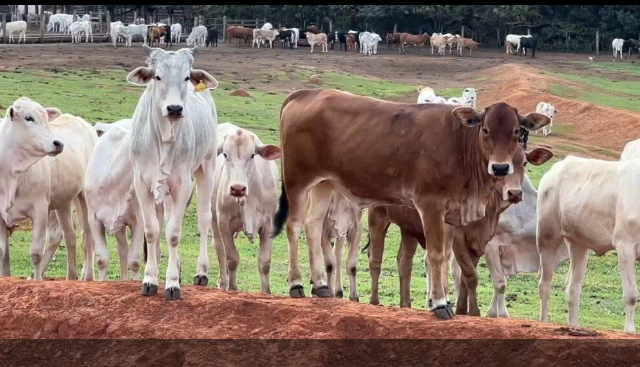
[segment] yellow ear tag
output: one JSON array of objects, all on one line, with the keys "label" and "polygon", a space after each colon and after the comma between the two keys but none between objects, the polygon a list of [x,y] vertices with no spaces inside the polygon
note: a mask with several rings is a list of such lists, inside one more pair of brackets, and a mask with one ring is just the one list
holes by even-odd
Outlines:
[{"label": "yellow ear tag", "polygon": [[198,92],[202,92],[206,90],[206,86],[202,80],[200,80],[198,84],[195,87],[195,91]]}]

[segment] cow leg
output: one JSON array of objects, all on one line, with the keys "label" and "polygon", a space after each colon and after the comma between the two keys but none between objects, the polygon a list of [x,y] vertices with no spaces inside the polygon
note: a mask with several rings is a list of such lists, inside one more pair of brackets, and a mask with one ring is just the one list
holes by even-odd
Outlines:
[{"label": "cow leg", "polygon": [[77,278],[76,238],[72,223],[72,215],[70,203],[66,203],[56,210],[56,214],[62,230],[67,252],[67,280],[76,280]]},{"label": "cow leg", "polygon": [[589,250],[584,247],[569,244],[570,266],[568,280],[568,285],[566,290],[568,301],[569,321],[569,325],[574,326],[579,326],[579,307],[581,292],[581,284],[584,278],[586,271],[589,254]]},{"label": "cow leg", "polygon": [[[168,246],[168,262],[166,274],[165,291],[165,299],[170,300],[175,300],[180,299],[180,263],[178,251],[178,247],[181,236],[182,223],[187,206],[190,199],[192,191],[188,174],[185,179],[182,180],[182,184],[177,187],[173,187],[172,191],[174,203],[167,222],[165,230],[165,234]],[[204,202],[209,202],[208,211],[206,212],[208,224],[205,226],[209,229],[211,218],[211,214],[210,203],[211,197],[204,193],[205,198]],[[208,234],[208,229],[204,234],[205,239]],[[198,208],[203,213],[205,213],[204,209]],[[197,199],[200,201],[200,194]],[[211,190],[208,191],[210,196]]]},{"label": "cow leg", "polygon": [[499,252],[498,248],[492,248],[488,247],[485,256],[487,265],[494,288],[491,304],[487,312],[487,317],[497,318],[500,317],[508,317],[508,313],[506,309],[505,301],[506,281],[506,277],[501,265]]},{"label": "cow leg", "polygon": [[76,212],[80,220],[83,233],[83,242],[84,246],[83,253],[83,259],[82,280],[86,281],[90,281],[94,280],[94,273],[93,269],[94,261],[95,243],[92,234],[92,230],[88,220],[88,209],[85,196],[83,192],[81,192],[74,201],[76,209]]},{"label": "cow leg", "polygon": [[462,278],[462,272],[460,267],[454,256],[449,262],[452,276],[454,281],[454,289],[456,297],[460,294],[462,287],[463,289]]},{"label": "cow leg", "polygon": [[304,224],[307,241],[310,264],[310,271],[312,287],[312,295],[323,298],[334,296],[329,291],[324,278],[324,271],[322,261],[321,242],[324,218],[325,218],[330,204],[333,188],[331,184],[327,183],[319,183],[309,193],[309,200],[310,204],[306,219]]},{"label": "cow leg", "polygon": [[159,214],[156,209],[156,204],[153,195],[141,179],[137,174],[134,180],[135,191],[139,202],[143,221],[145,237],[147,241],[147,258],[145,266],[145,272],[141,289],[141,294],[145,296],[152,296],[156,294],[158,290],[158,270],[159,256],[157,253],[159,248],[160,234],[160,227]]},{"label": "cow leg", "polygon": [[63,238],[62,231],[56,215],[56,211],[50,211],[48,215],[48,221],[46,235],[46,245],[43,256],[41,260],[41,267],[43,276],[51,261],[53,257],[58,249]]},{"label": "cow leg", "polygon": [[638,296],[638,291],[635,274],[635,264],[638,251],[637,247],[639,246],[635,240],[631,239],[627,241],[616,241],[615,246],[618,256],[618,264],[622,282],[626,318],[624,330],[627,333],[634,333],[635,335],[636,330],[634,322],[634,314]]},{"label": "cow leg", "polygon": [[335,296],[338,298],[343,298],[342,272],[343,257],[343,253],[345,244],[345,237],[336,238],[334,249],[335,259],[336,265],[334,273],[335,275],[335,289],[336,291]]},{"label": "cow leg", "polygon": [[129,245],[127,239],[127,233],[126,227],[124,227],[115,233],[115,235],[117,242],[117,248],[120,264],[120,280],[127,280],[128,276],[127,266]]},{"label": "cow leg", "polygon": [[442,268],[445,264],[444,214],[444,210],[436,206],[431,202],[420,202],[415,205],[420,215],[422,222],[425,235],[427,251],[426,257],[431,265],[430,274],[432,281],[432,288],[429,296],[432,300],[433,304],[432,310],[438,318],[447,319],[453,318],[453,314],[448,306],[443,284],[442,273]]},{"label": "cow leg", "polygon": [[91,228],[91,232],[95,243],[95,255],[98,271],[98,281],[107,281],[107,272],[109,261],[109,257],[104,226],[95,218],[94,213],[90,213],[88,222]]},{"label": "cow leg", "polygon": [[287,191],[289,210],[289,218],[287,222],[286,227],[289,255],[289,259],[288,280],[290,288],[289,293],[292,298],[300,298],[304,297],[304,288],[302,284],[300,268],[298,256],[298,244],[303,222],[306,216],[305,210],[308,193],[308,188],[300,189],[297,187],[287,187]]},{"label": "cow leg", "polygon": [[551,286],[555,269],[557,249],[562,243],[562,238],[557,238],[546,240],[541,234],[540,224],[539,222],[538,233],[538,250],[540,258],[540,273],[539,286],[540,308],[540,321],[544,322],[548,322],[548,304],[550,296]]},{"label": "cow leg", "polygon": [[11,275],[10,268],[9,240],[8,231],[6,223],[2,217],[0,217],[0,277],[8,277]]},{"label": "cow leg", "polygon": [[229,219],[224,217],[219,217],[219,229],[226,256],[226,264],[228,271],[229,280],[228,287],[229,290],[237,290],[237,268],[239,264],[239,254],[236,248],[233,233],[229,226]]},{"label": "cow leg", "polygon": [[271,293],[270,288],[270,283],[269,278],[271,263],[271,258],[273,246],[273,239],[271,236],[270,230],[262,230],[260,234],[260,250],[258,260],[258,267],[261,279],[261,292],[266,293]]},{"label": "cow leg", "polygon": [[[330,292],[338,298],[342,298],[343,293],[341,289],[336,290],[335,286],[336,282],[337,269],[339,268],[339,264],[336,260],[336,255],[331,247],[331,241],[330,234],[325,225],[323,229],[322,244],[321,242],[324,257],[325,265],[327,276],[327,281]],[[336,241],[335,249],[337,249],[338,241]]]},{"label": "cow leg", "polygon": [[[206,161],[207,167],[203,166],[196,170],[195,175],[197,193],[198,207],[198,225],[200,248],[197,263],[196,274],[194,278],[194,285],[198,285],[207,286],[208,282],[209,264],[208,254],[209,232],[212,226],[212,221],[213,217],[212,210],[212,197],[214,181],[213,177],[215,161]],[[221,268],[225,267],[222,264]]]},{"label": "cow leg", "polygon": [[369,213],[369,270],[371,277],[371,289],[370,304],[377,305],[379,304],[379,279],[383,257],[385,242],[384,242],[387,230],[390,224],[388,221],[382,220],[378,220]]},{"label": "cow leg", "polygon": [[347,241],[349,245],[349,251],[347,259],[347,271],[350,282],[350,300],[359,302],[359,296],[357,290],[357,277],[358,255],[359,246],[360,246],[362,227],[361,229],[362,212],[358,211],[358,218],[355,227],[347,234]]},{"label": "cow leg", "polygon": [[228,267],[224,245],[217,218],[215,211],[214,212],[214,219],[212,220],[213,238],[213,245],[215,249],[219,265],[220,263],[218,282],[218,288],[226,291],[229,287],[229,280]]},{"label": "cow leg", "polygon": [[415,238],[404,232],[401,232],[401,244],[398,253],[397,258],[400,287],[400,307],[404,307],[411,308],[411,280],[413,261],[414,256],[417,248],[418,242]]},{"label": "cow leg", "polygon": [[140,215],[137,215],[136,217],[130,225],[131,231],[131,248],[128,254],[127,263],[127,268],[131,271],[133,280],[139,280],[140,276],[139,270],[142,262],[141,255],[142,247],[145,246],[144,232],[144,228],[142,224]]}]

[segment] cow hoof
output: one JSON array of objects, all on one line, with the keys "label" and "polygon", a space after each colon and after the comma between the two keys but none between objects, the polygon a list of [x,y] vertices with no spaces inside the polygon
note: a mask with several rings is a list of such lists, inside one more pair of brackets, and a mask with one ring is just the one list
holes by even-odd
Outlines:
[{"label": "cow hoof", "polygon": [[156,295],[158,290],[158,286],[156,284],[144,283],[143,282],[141,289],[141,294],[145,296],[152,296]]},{"label": "cow hoof", "polygon": [[350,301],[359,302],[359,296],[351,297],[350,295],[349,299]]},{"label": "cow hoof", "polygon": [[433,303],[432,299],[428,299],[428,307],[430,310],[433,306]]},{"label": "cow hoof", "polygon": [[436,308],[432,310],[435,316],[440,319],[445,319],[445,320],[454,318],[454,314],[453,311],[449,305],[444,305]]},{"label": "cow hoof", "polygon": [[206,287],[208,284],[208,277],[205,275],[197,275],[194,277],[194,281],[193,284],[197,286],[202,286]]},{"label": "cow hoof", "polygon": [[179,300],[180,298],[180,288],[174,287],[166,289],[165,290],[165,299],[168,300]]},{"label": "cow hoof", "polygon": [[343,292],[342,290],[338,290],[335,294],[335,298],[342,298],[344,297]]},{"label": "cow hoof", "polygon": [[291,287],[289,293],[291,298],[303,298],[305,297],[304,288],[302,285],[295,285]]},{"label": "cow hoof", "polygon": [[313,295],[320,298],[328,298],[333,297],[333,295],[329,289],[328,286],[324,285],[326,286],[321,286],[316,289],[317,288],[312,288],[312,295]]}]

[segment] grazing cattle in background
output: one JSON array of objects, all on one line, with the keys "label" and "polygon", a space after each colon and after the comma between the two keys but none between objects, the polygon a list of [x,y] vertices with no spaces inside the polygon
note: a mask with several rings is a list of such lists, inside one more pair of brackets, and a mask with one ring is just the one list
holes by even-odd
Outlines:
[{"label": "grazing cattle in background", "polygon": [[206,46],[208,47],[212,46],[214,47],[218,47],[218,30],[214,28],[210,28],[208,31],[206,42]]},{"label": "grazing cattle in background", "polygon": [[432,34],[430,39],[432,56],[434,53],[434,48],[438,48],[438,54],[443,55],[447,45],[449,38],[449,36],[437,33],[433,33],[435,34]]},{"label": "grazing cattle in background", "polygon": [[430,38],[429,34],[425,33],[417,35],[410,34],[405,32],[400,34],[400,45],[399,52],[404,54],[406,45],[412,45],[416,47],[420,50],[424,45]]},{"label": "grazing cattle in background", "polygon": [[328,39],[330,46],[330,50],[334,50],[335,43],[338,42],[340,45],[340,50],[342,50],[344,44],[345,48],[345,52],[347,48],[347,42],[346,35],[348,35],[344,32],[334,31],[336,32],[332,32],[328,35]]},{"label": "grazing cattle in background", "polygon": [[[128,277],[127,269],[131,270],[133,279],[139,281],[139,270],[142,263],[141,258],[141,252],[144,241],[144,230],[139,206],[133,184],[133,168],[129,155],[129,148],[132,137],[132,119],[124,119],[109,125],[106,131],[102,125],[94,126],[101,136],[97,143],[89,161],[84,186],[87,197],[88,216],[95,245],[95,252],[98,271],[98,280],[103,281],[107,280],[107,270],[109,262],[109,254],[105,234],[105,229],[116,236],[120,264],[120,279],[125,281]],[[131,228],[131,252],[127,239],[127,227]]]},{"label": "grazing cattle in background", "polygon": [[355,54],[357,46],[356,39],[355,35],[351,34],[348,34],[345,36],[346,40],[346,45],[345,49],[346,49],[348,54]]},{"label": "grazing cattle in background", "polygon": [[428,87],[421,87],[419,90],[419,95],[416,103],[420,104],[433,103],[437,103],[444,104],[448,102],[445,98],[437,96],[432,88]]},{"label": "grazing cattle in background", "polygon": [[300,38],[300,32],[298,28],[282,28],[281,31],[291,31],[292,33],[291,41],[294,49],[298,47],[298,42]]},{"label": "grazing cattle in background", "polygon": [[198,26],[193,28],[189,36],[186,40],[187,45],[192,46],[197,46],[204,47],[206,44],[206,39],[208,32],[206,26]]},{"label": "grazing cattle in background", "polygon": [[50,16],[49,21],[47,25],[47,32],[57,32],[64,33],[65,31],[65,27],[66,19],[71,16],[73,20],[73,15],[63,14],[54,14]]},{"label": "grazing cattle in background", "polygon": [[461,36],[457,34],[456,35],[448,34],[447,33],[448,38],[447,41],[447,45],[449,48],[449,54],[450,56],[453,52],[454,47],[455,48],[457,49],[458,48],[458,44],[461,38]]},{"label": "grazing cattle in background", "polygon": [[[311,188],[324,180],[360,208],[383,204],[415,206],[421,216],[432,269],[433,288],[430,296],[434,301],[434,310],[439,318],[452,318],[451,310],[447,306],[441,273],[444,263],[444,237],[445,216],[455,216],[461,226],[483,218],[491,194],[498,182],[514,172],[513,157],[517,150],[520,128],[536,130],[549,122],[547,117],[533,113],[522,117],[515,108],[503,103],[490,106],[481,114],[472,108],[437,105],[402,104],[367,98],[333,90],[301,90],[291,94],[284,102],[281,115],[281,138],[283,153],[283,191],[275,228],[277,234],[286,222],[290,254],[290,296],[304,296],[297,256],[298,241],[303,220],[308,243],[313,294],[322,297],[331,297],[323,275],[321,252],[322,224],[329,206],[332,189],[312,190],[310,209],[306,211],[305,204]],[[370,149],[371,146],[386,146],[390,149]],[[345,120],[351,121],[348,126],[344,125]],[[326,114],[329,105],[332,113]]]},{"label": "grazing cattle in background", "polygon": [[[191,177],[195,174],[198,203],[198,230],[200,234],[200,250],[194,283],[204,285],[208,283],[209,266],[207,253],[208,237],[212,221],[211,203],[217,146],[217,112],[209,90],[217,87],[217,81],[203,70],[192,69],[193,59],[191,50],[185,48],[175,52],[143,47],[149,56],[148,67],[135,68],[126,78],[130,83],[147,87],[139,101],[133,116],[132,141],[130,145],[130,155],[134,171],[134,188],[141,210],[147,243],[148,255],[141,292],[144,296],[152,296],[158,292],[158,264],[156,252],[160,242],[160,224],[157,216],[156,205],[164,206],[166,225],[165,233],[169,251],[165,288],[165,299],[180,299],[178,245],[180,241],[183,217],[191,195]],[[220,286],[225,289],[228,284],[225,257],[220,255]],[[219,253],[224,254],[224,249],[218,248]]]},{"label": "grazing cattle in background", "polygon": [[[463,92],[461,97],[452,97],[448,99],[445,103],[455,105],[465,105],[471,107],[476,108],[477,100],[477,94],[475,88],[464,88]],[[535,111],[538,112],[540,111]]]},{"label": "grazing cattle in background", "polygon": [[358,46],[358,50],[359,52],[364,54],[364,50],[362,46],[362,42],[363,38],[370,35],[371,33],[372,32],[365,31],[364,32],[354,33],[350,33],[356,35],[357,33],[357,37],[358,41],[357,40]]},{"label": "grazing cattle in background", "polygon": [[588,257],[591,250],[599,257],[612,250],[617,253],[619,271],[621,276],[626,318],[624,332],[635,333],[634,314],[638,296],[635,268],[636,261],[640,260],[640,247],[638,243],[640,209],[637,204],[640,200],[639,186],[640,162],[637,156],[627,156],[628,160],[615,162],[569,156],[556,164],[542,178],[539,187],[537,222],[537,243],[541,267],[539,287],[540,303],[540,321],[548,321],[548,305],[558,248],[564,244],[568,247],[570,256],[569,276],[566,289],[569,313],[569,324],[576,327],[579,323],[579,306],[582,282],[586,273]]},{"label": "grazing cattle in background", "polygon": [[118,26],[124,26],[122,22],[121,21],[117,21],[115,22],[111,22],[109,26],[108,33],[108,38],[112,41],[114,41],[114,39],[119,41],[120,40],[118,36],[115,32],[115,27]]},{"label": "grazing cattle in background", "polygon": [[277,146],[263,144],[257,136],[251,132],[228,123],[223,123],[218,126],[219,144],[212,200],[214,243],[224,245],[229,273],[229,289],[237,291],[237,269],[239,262],[239,256],[234,239],[239,232],[244,232],[251,243],[259,235],[258,271],[261,279],[261,292],[270,293],[269,277],[273,242],[272,234],[274,217],[277,205],[278,174],[275,160],[281,157],[281,149]]},{"label": "grazing cattle in background", "polygon": [[386,38],[386,39],[388,50],[390,50],[392,45],[401,43],[400,42],[400,33],[387,33]]},{"label": "grazing cattle in background", "polygon": [[[71,40],[72,38],[72,43],[77,44],[81,42],[82,33],[85,32],[85,29],[81,22],[78,21],[71,24],[70,28]],[[88,43],[88,34],[86,37]]]},{"label": "grazing cattle in background", "polygon": [[121,36],[125,41],[125,46],[130,47],[131,47],[131,44],[132,38],[128,31],[127,27],[123,25],[118,25],[116,24],[111,28],[110,33],[114,48],[118,47],[117,46],[117,41]]},{"label": "grazing cattle in background", "polygon": [[[327,276],[327,281],[329,292],[339,298],[343,298],[342,273],[342,257],[345,244],[349,245],[349,250],[346,262],[346,267],[349,278],[349,300],[359,302],[356,277],[358,261],[358,251],[360,242],[362,226],[362,211],[339,192],[333,191],[327,213],[323,223],[322,242],[322,248]],[[331,245],[331,239],[336,239],[332,250]],[[317,186],[312,190],[323,190]],[[328,183],[319,185],[329,185],[328,189],[332,189]],[[314,196],[312,191],[310,197]],[[311,205],[310,200],[307,205]]]},{"label": "grazing cattle in background", "polygon": [[279,31],[272,29],[268,30],[258,29],[253,29],[253,36],[252,49],[256,44],[259,49],[262,41],[269,41],[269,47],[273,49],[273,41],[279,36]]},{"label": "grazing cattle in background", "polygon": [[166,48],[172,48],[173,46],[173,40],[172,31],[172,27],[168,25],[164,25],[163,27],[165,31],[164,39],[165,47]]},{"label": "grazing cattle in background", "polygon": [[91,22],[91,16],[88,14],[84,14],[81,19],[81,21],[86,21]]},{"label": "grazing cattle in background", "polygon": [[348,34],[352,34],[356,38],[357,50],[360,50],[360,31],[350,30],[346,33]]},{"label": "grazing cattle in background", "polygon": [[[8,43],[14,43],[14,33],[18,33],[18,39],[17,43],[21,42],[26,43],[26,37],[27,23],[24,21],[15,21],[11,22],[8,22],[5,24],[7,35],[9,39]],[[2,36],[1,31],[0,36]]]},{"label": "grazing cattle in background", "polygon": [[179,23],[175,23],[171,25],[171,29],[170,29],[172,37],[172,42],[179,43],[181,42],[183,26]]},{"label": "grazing cattle in background", "polygon": [[265,22],[261,28],[263,30],[270,30],[274,29],[273,25],[269,22]]},{"label": "grazing cattle in background", "polygon": [[144,24],[130,24],[126,26],[127,33],[129,38],[128,41],[128,46],[131,46],[131,42],[133,37],[135,36],[139,36],[142,38],[143,44],[147,44],[148,30],[148,26]]},{"label": "grazing cattle in background", "polygon": [[[487,245],[485,249],[485,259],[494,288],[492,300],[487,312],[487,317],[509,317],[506,305],[505,297],[507,281],[507,277],[520,273],[538,273],[540,262],[536,244],[536,223],[537,201],[538,194],[527,176],[523,183],[523,201],[516,205],[512,205],[500,216],[494,237]],[[558,249],[556,256],[556,268],[563,262],[568,259],[568,252],[566,246],[562,245]]]},{"label": "grazing cattle in background", "polygon": [[236,40],[238,45],[240,40],[244,41],[246,47],[252,39],[253,35],[253,29],[240,26],[228,26],[226,32],[227,37],[230,43],[232,40]]},{"label": "grazing cattle in background", "polygon": [[30,250],[31,260],[34,266],[33,279],[42,281],[42,275],[46,268],[46,256],[44,247],[50,210],[55,212],[62,231],[67,252],[67,280],[77,280],[76,252],[76,236],[72,222],[71,202],[75,200],[80,204],[76,207],[83,228],[84,256],[83,280],[93,280],[92,260],[93,246],[90,230],[87,223],[87,212],[83,185],[88,159],[98,138],[89,124],[79,117],[61,113],[55,108],[46,109],[39,104],[27,98],[23,97],[14,102],[8,109],[4,120],[0,122],[0,213],[0,276],[10,276],[9,247],[8,239],[14,227],[21,221],[27,218],[32,220],[32,241]]},{"label": "grazing cattle in background", "polygon": [[311,48],[311,53],[313,53],[314,47],[316,45],[321,45],[322,49],[322,52],[328,52],[327,39],[326,33],[322,33],[316,34],[310,32],[306,32],[306,34],[307,40]]},{"label": "grazing cattle in background", "polygon": [[472,53],[472,49],[476,48],[477,50],[479,43],[473,40],[474,39],[466,38],[460,38],[457,43],[458,51],[459,56],[463,56],[463,49],[469,49],[469,55],[470,57]]},{"label": "grazing cattle in background", "polygon": [[377,50],[378,44],[383,39],[376,33],[368,33],[367,31],[368,35],[363,33],[361,39],[360,38],[361,43],[362,53],[365,55],[377,54]]},{"label": "grazing cattle in background", "polygon": [[541,129],[545,137],[549,135],[551,132],[553,125],[555,114],[559,112],[554,106],[549,103],[545,102],[539,102],[536,108],[536,112],[544,115],[550,118],[550,123]]},{"label": "grazing cattle in background", "polygon": [[305,32],[305,34],[307,33],[318,34],[319,32],[318,27],[315,25],[311,25],[309,26],[308,26]]},{"label": "grazing cattle in background", "polygon": [[294,38],[294,33],[290,30],[284,30],[280,29],[278,37],[281,43],[281,48],[283,49],[288,46],[291,49],[293,49],[293,43],[292,39]]},{"label": "grazing cattle in background", "polygon": [[167,31],[164,27],[158,26],[150,26],[148,29],[148,35],[149,45],[154,47],[154,42],[159,48],[160,44],[160,41],[165,35]]},{"label": "grazing cattle in background", "polygon": [[624,39],[620,38],[617,38],[612,41],[612,47],[614,59],[615,61],[617,58],[619,54],[620,58],[620,59],[624,59],[623,52]]},{"label": "grazing cattle in background", "polygon": [[623,52],[625,49],[627,50],[628,58],[631,58],[631,55],[635,53],[636,55],[637,53],[639,58],[640,56],[640,38],[639,40],[633,39],[629,39],[624,42],[623,47]]},{"label": "grazing cattle in background", "polygon": [[519,49],[522,49],[522,55],[525,56],[530,49],[531,53],[531,58],[535,58],[536,49],[537,49],[538,40],[537,36],[529,36],[525,37],[521,37],[520,43],[519,45]]},{"label": "grazing cattle in background", "polygon": [[505,44],[506,54],[519,54],[520,50],[520,46],[521,38],[526,37],[531,37],[531,35],[520,35],[510,34],[506,36],[505,40]]}]

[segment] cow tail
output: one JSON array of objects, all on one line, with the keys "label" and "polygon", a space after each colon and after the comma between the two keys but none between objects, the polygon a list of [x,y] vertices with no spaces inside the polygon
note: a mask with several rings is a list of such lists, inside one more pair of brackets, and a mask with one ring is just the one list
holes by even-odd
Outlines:
[{"label": "cow tail", "polygon": [[283,181],[282,186],[281,195],[280,195],[278,211],[276,213],[274,219],[274,231],[272,237],[278,236],[281,232],[288,218],[289,206],[288,198],[286,192],[285,186]]},{"label": "cow tail", "polygon": [[361,253],[367,253],[368,257],[370,256],[370,249],[369,251],[370,245],[370,235],[367,236],[367,241],[366,245],[362,248]]}]

